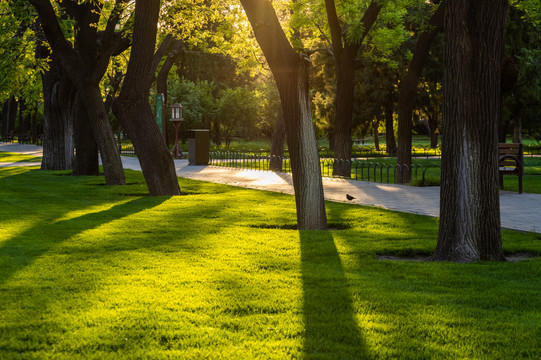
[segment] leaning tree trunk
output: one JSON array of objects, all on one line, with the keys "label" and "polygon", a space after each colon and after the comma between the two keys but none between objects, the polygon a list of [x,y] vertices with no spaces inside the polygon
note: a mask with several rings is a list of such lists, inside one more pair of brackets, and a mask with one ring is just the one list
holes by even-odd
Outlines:
[{"label": "leaning tree trunk", "polygon": [[281,79],[276,78],[277,83],[281,83],[279,87],[281,100],[284,111],[286,133],[288,146],[290,155],[297,210],[297,221],[299,229],[326,229],[327,224],[318,148],[311,114],[308,77],[309,63],[298,57],[299,62],[297,70]]},{"label": "leaning tree trunk", "polygon": [[240,0],[252,26],[257,40],[264,54],[274,76],[279,92],[284,115],[288,147],[290,153],[297,213],[297,221],[299,229],[326,229],[327,224],[319,158],[316,137],[311,115],[309,89],[309,60],[303,55],[298,54],[292,47],[285,35],[274,10],[269,0]]},{"label": "leaning tree trunk", "polygon": [[278,171],[280,172],[284,169],[282,169],[284,154],[284,146],[286,133],[285,132],[285,125],[283,111],[280,104],[277,116],[274,129],[271,140],[271,149],[270,153],[271,157],[269,164],[269,170],[274,171]]},{"label": "leaning tree trunk", "polygon": [[501,115],[500,74],[504,45],[504,32],[507,8],[507,0],[457,0],[449,2],[445,21],[446,35],[443,98],[443,140],[440,212],[440,224],[437,245],[433,259],[463,262],[482,260],[504,260],[501,241],[498,178],[498,126]]},{"label": "leaning tree trunk", "polygon": [[100,154],[106,182],[109,185],[121,185],[125,184],[125,179],[124,172],[120,156],[114,137],[99,87],[90,84],[79,89],[78,94],[79,98],[87,112],[89,119],[92,119],[91,123],[92,127],[92,132],[97,143]]},{"label": "leaning tree trunk", "polygon": [[136,2],[134,22],[133,44],[125,80],[120,94],[113,105],[113,110],[132,141],[142,169],[149,191],[150,195],[180,195],[180,190],[173,160],[152,112],[148,100],[149,95],[151,70],[157,31],[157,25],[160,6],[160,0],[149,0]]},{"label": "leaning tree trunk", "polygon": [[[168,51],[166,60],[163,63],[160,69],[156,78],[156,88],[158,94],[162,93],[164,97],[163,108],[166,109],[168,101],[168,94],[167,81],[169,73],[172,67],[177,61],[183,57],[185,49],[183,41],[179,39],[175,39],[170,46]],[[167,143],[167,127],[167,123],[164,118],[163,131],[163,137]]]},{"label": "leaning tree trunk", "polygon": [[406,74],[400,85],[398,107],[398,133],[397,164],[404,170],[397,172],[397,183],[404,184],[411,180],[412,155],[411,151],[412,147],[412,117],[414,102],[416,95],[418,82],[420,77],[433,40],[436,36],[443,28],[444,17],[448,0],[444,0],[430,19],[428,30],[424,32],[419,36],[414,53]]}]

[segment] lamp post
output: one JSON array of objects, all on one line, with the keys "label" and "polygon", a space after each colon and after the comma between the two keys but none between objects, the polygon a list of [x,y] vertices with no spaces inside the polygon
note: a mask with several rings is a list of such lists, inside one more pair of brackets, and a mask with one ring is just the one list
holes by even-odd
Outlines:
[{"label": "lamp post", "polygon": [[171,107],[172,112],[172,116],[170,120],[175,128],[175,143],[172,149],[171,153],[174,158],[182,158],[182,150],[178,143],[178,132],[181,121],[183,121],[182,114],[182,104],[172,104]]}]

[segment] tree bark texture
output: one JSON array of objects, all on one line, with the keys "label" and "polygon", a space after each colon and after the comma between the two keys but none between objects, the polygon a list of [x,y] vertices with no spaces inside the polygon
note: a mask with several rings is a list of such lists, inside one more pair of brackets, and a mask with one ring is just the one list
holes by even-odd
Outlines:
[{"label": "tree bark texture", "polygon": [[8,124],[9,134],[11,135],[15,135],[16,126],[16,122],[18,109],[18,102],[13,95],[10,99],[9,107],[8,120]]},{"label": "tree bark texture", "polygon": [[8,134],[6,133],[7,129],[6,130],[7,124],[7,116],[9,103],[9,99],[2,104],[2,110],[0,113],[0,137],[3,138],[7,137]]},{"label": "tree bark texture", "polygon": [[117,7],[122,1],[117,2],[103,34],[98,38],[97,28],[93,25],[99,20],[100,9],[98,3],[86,3],[80,4],[73,1],[66,1],[61,3],[65,10],[77,21],[78,29],[76,36],[75,50],[64,36],[55,12],[49,0],[29,0],[38,12],[43,31],[52,49],[54,55],[58,60],[62,69],[68,76],[75,87],[86,110],[88,118],[91,122],[94,135],[100,151],[107,185],[120,185],[125,184],[125,178],[119,152],[117,151],[112,131],[101,95],[99,83],[105,72],[112,52],[114,48],[113,43],[114,27],[119,16]]},{"label": "tree bark texture", "polygon": [[285,136],[286,136],[285,129],[284,117],[283,110],[280,104],[271,140],[271,149],[270,153],[271,157],[269,165],[269,170],[281,172],[283,163],[284,152]]},{"label": "tree bark texture", "polygon": [[375,150],[378,151],[380,150],[379,145],[379,135],[378,130],[379,126],[379,122],[378,120],[374,120],[372,124],[373,135],[374,137],[374,142]]},{"label": "tree bark texture", "polygon": [[18,108],[19,106],[18,115],[18,127],[17,132],[19,140],[22,138],[25,132],[25,119],[23,115],[23,113],[25,110],[25,101],[22,97],[20,100],[19,98]]},{"label": "tree bark texture", "polygon": [[500,75],[504,44],[504,30],[508,5],[506,0],[456,0],[448,3],[445,19],[445,67],[443,93],[443,138],[440,215],[440,223],[437,246],[433,258],[437,260],[468,262],[480,260],[504,260],[501,243],[498,180],[498,126],[501,115],[500,86]]},{"label": "tree bark texture", "polygon": [[99,168],[99,155],[98,148],[91,123],[88,118],[86,110],[79,95],[76,97],[73,109],[75,120],[75,124],[74,128],[76,147],[76,155],[72,174],[76,176],[96,176],[100,175]]},{"label": "tree bark texture", "polygon": [[[158,94],[163,93],[164,99],[163,108],[166,109],[168,100],[168,92],[167,81],[169,73],[173,65],[182,58],[184,54],[185,48],[183,41],[179,39],[173,40],[168,48],[167,57],[163,63],[157,75],[156,80],[156,88]],[[167,123],[164,118],[163,137],[167,143]],[[158,51],[154,56],[155,60],[159,54]],[[160,55],[160,61],[162,56],[164,55]]]},{"label": "tree bark texture", "polygon": [[74,94],[75,90],[70,82],[67,78],[62,79],[59,74],[57,63],[53,58],[49,70],[42,74],[42,82],[44,102],[44,119],[43,154],[41,170],[71,170],[73,167],[74,156],[73,121],[72,105],[74,100]]},{"label": "tree bark texture", "polygon": [[157,27],[160,5],[160,0],[137,0],[135,9],[133,43],[127,71],[121,93],[113,105],[113,109],[134,145],[149,191],[150,195],[180,195],[180,190],[173,160],[152,112],[148,101],[153,57],[157,31]]},{"label": "tree bark texture", "polygon": [[428,121],[430,133],[430,147],[433,149],[437,148],[438,144],[438,134],[436,131],[438,127],[438,114],[430,114],[428,117]]},{"label": "tree bark texture", "polygon": [[[337,56],[335,51],[337,79],[336,101],[335,99],[336,110],[334,121],[334,146],[335,158],[341,160],[350,160],[352,151],[353,104],[354,94],[355,60],[358,49],[350,47],[350,51]],[[338,176],[351,177],[351,164],[347,161],[336,161],[333,170],[333,175]]]},{"label": "tree bark texture", "polygon": [[292,47],[285,35],[270,1],[266,0],[240,0],[251,24],[257,40],[264,54],[274,76],[280,96],[284,116],[287,139],[291,159],[293,182],[295,193],[298,228],[302,230],[315,229],[326,229],[327,224],[319,158],[315,132],[311,116],[308,75],[309,67],[309,60],[303,55],[299,55]]},{"label": "tree bark texture", "polygon": [[394,133],[394,119],[392,106],[387,105],[385,108],[385,118],[386,140],[387,154],[395,154],[396,150],[396,141]]},{"label": "tree bark texture", "polygon": [[[412,116],[419,78],[422,74],[422,71],[432,43],[437,34],[443,29],[445,13],[449,0],[444,0],[440,4],[437,10],[432,16],[430,20],[428,29],[419,36],[413,55],[406,74],[400,85],[398,107],[398,133],[397,164],[404,169],[411,169],[412,161]],[[403,171],[397,172],[397,183],[403,184],[408,183],[411,179],[411,171]]]},{"label": "tree bark texture", "polygon": [[17,109],[17,102],[14,96],[12,96],[7,100],[5,101],[2,110],[2,137],[7,138],[14,130],[15,121],[16,117]]},{"label": "tree bark texture", "polygon": [[336,108],[334,123],[334,152],[337,159],[348,161],[336,161],[333,170],[333,175],[338,176],[351,177],[351,164],[349,161],[351,159],[352,145],[353,108],[355,71],[355,62],[361,44],[364,38],[372,27],[378,16],[382,6],[377,1],[372,1],[365,13],[361,21],[364,27],[364,31],[361,37],[354,42],[347,38],[347,34],[343,33],[342,26],[338,17],[334,0],[325,0],[328,21],[331,33],[332,46],[335,64],[337,79],[337,88],[335,104]]}]

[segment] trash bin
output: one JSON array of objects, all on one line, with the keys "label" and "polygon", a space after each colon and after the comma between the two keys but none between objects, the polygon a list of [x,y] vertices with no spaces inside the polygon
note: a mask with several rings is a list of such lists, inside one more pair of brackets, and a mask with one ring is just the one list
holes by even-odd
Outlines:
[{"label": "trash bin", "polygon": [[208,165],[209,161],[210,134],[210,131],[206,129],[194,129],[189,131],[188,148],[189,156],[188,154],[189,165]]}]

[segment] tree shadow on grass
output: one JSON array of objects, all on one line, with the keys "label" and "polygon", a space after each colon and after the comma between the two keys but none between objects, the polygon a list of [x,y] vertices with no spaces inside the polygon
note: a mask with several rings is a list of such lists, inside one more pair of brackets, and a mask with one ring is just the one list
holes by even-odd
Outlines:
[{"label": "tree shadow on grass", "polygon": [[11,278],[18,272],[29,266],[53,248],[71,237],[88,230],[93,229],[113,221],[161,204],[169,198],[165,197],[153,197],[151,198],[138,198],[114,206],[104,211],[95,212],[66,220],[50,223],[46,225],[42,222],[37,225],[31,227],[25,231],[4,241],[0,247],[0,263],[2,266],[2,271],[0,271],[0,285],[2,285]]},{"label": "tree shadow on grass", "polygon": [[362,333],[355,319],[355,312],[352,299],[348,289],[348,281],[331,233],[327,231],[300,231],[301,253],[301,266],[303,286],[303,309],[305,325],[305,331],[304,354],[306,358],[318,358],[327,357],[344,359],[348,358],[355,359],[366,358],[369,353]]}]

